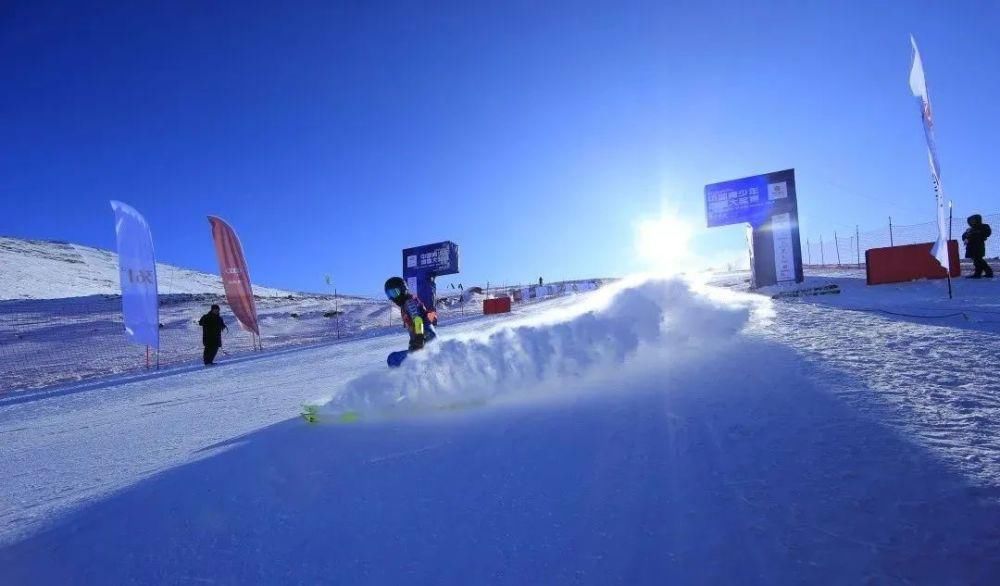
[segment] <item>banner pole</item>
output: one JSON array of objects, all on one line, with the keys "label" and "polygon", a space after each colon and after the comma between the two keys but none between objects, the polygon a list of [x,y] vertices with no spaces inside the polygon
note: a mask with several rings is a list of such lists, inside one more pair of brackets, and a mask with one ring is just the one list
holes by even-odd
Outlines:
[{"label": "banner pole", "polygon": [[150,349],[149,345],[146,345],[146,369],[148,370],[150,367]]},{"label": "banner pole", "polygon": [[856,225],[856,231],[855,242],[856,246],[857,264],[859,269],[861,268],[860,255],[860,244],[859,227],[860,226]]},{"label": "banner pole", "polygon": [[[952,234],[953,208],[951,200],[949,203],[949,227],[948,240],[946,243],[946,252],[949,256],[948,282],[948,287],[949,299],[953,299],[952,285],[951,280],[950,246]],[[959,268],[961,265],[959,261]]]},{"label": "banner pole", "polygon": [[950,241],[952,238],[952,234],[953,212],[953,202],[949,200],[949,219],[948,240]]}]

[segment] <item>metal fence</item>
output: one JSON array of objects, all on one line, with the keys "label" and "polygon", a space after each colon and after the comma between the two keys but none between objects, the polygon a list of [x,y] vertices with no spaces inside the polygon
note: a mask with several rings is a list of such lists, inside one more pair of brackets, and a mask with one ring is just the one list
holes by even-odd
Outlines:
[{"label": "metal fence", "polygon": [[[837,231],[827,234],[806,237],[802,244],[803,261],[806,265],[819,266],[862,266],[865,261],[865,250],[875,248],[931,242],[936,241],[938,230],[936,221],[907,225],[894,224],[890,217],[883,228],[862,231],[857,226],[853,232],[843,233]],[[968,226],[965,218],[954,218],[951,223],[952,239],[961,240],[961,236]],[[986,244],[986,257],[991,258],[1000,257],[1000,235],[988,240]],[[1000,226],[1000,212],[983,216],[983,222]]]}]

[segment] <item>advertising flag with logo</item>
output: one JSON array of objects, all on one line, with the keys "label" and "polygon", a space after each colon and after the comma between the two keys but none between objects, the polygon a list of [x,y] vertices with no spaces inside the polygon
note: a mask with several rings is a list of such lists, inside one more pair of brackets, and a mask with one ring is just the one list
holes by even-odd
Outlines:
[{"label": "advertising flag with logo", "polygon": [[115,223],[124,327],[127,335],[132,342],[148,346],[155,349],[159,348],[158,288],[154,252],[151,234],[147,223],[143,216],[132,207],[119,201],[110,201],[115,217]]},{"label": "advertising flag with logo", "polygon": [[215,248],[220,268],[220,273],[223,283],[228,304],[243,328],[259,337],[260,335],[250,277],[240,241],[231,226],[219,217],[209,216]]},{"label": "advertising flag with logo", "polygon": [[946,271],[950,273],[950,260],[947,246],[948,234],[948,223],[935,138],[932,110],[921,56],[915,40],[911,34],[911,43],[913,51],[913,58],[909,80],[909,84],[913,95],[917,98],[924,130],[933,185],[936,197],[938,232],[937,239],[932,249],[932,254]]}]

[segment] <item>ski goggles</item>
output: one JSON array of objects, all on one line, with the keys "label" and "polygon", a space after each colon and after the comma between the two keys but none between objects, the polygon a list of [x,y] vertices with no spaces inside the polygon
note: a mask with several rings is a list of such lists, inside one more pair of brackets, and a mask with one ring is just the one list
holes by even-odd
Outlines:
[{"label": "ski goggles", "polygon": [[384,291],[388,299],[393,300],[398,298],[402,296],[405,290],[401,288],[389,288]]}]

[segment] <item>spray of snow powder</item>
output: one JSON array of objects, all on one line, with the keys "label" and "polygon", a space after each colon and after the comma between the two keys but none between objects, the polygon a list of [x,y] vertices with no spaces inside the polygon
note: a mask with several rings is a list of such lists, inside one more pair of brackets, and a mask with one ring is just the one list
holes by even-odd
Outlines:
[{"label": "spray of snow powder", "polygon": [[578,298],[572,306],[556,307],[539,315],[510,322],[483,332],[453,337],[442,336],[422,352],[412,355],[401,368],[370,373],[349,381],[323,409],[330,413],[354,412],[372,414],[406,410],[429,410],[490,402],[548,396],[585,387],[587,383],[621,377],[624,372],[650,366],[663,369],[671,364],[703,363],[733,339],[748,324],[753,304],[746,295],[730,294],[699,287],[679,278],[644,279],[623,282]]}]

